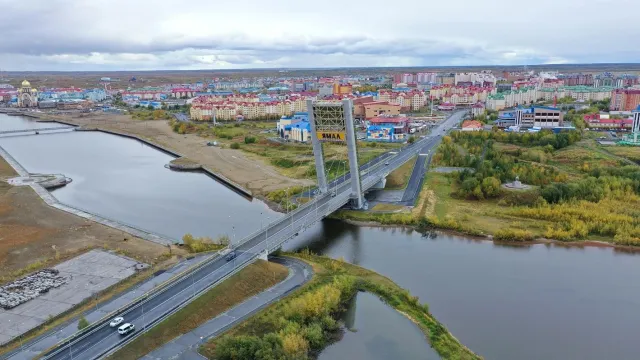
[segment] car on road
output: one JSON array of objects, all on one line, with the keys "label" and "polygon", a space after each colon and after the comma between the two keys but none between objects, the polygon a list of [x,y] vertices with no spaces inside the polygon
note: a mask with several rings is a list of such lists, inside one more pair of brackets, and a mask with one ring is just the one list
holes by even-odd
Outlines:
[{"label": "car on road", "polygon": [[119,327],[118,329],[118,333],[121,335],[126,335],[134,331],[135,330],[135,326],[133,324],[129,323],[125,323],[125,324]]},{"label": "car on road", "polygon": [[123,317],[115,317],[110,323],[110,327],[116,327],[123,323],[124,319]]},{"label": "car on road", "polygon": [[383,164],[386,166],[390,165],[389,164],[389,162],[387,161]]},{"label": "car on road", "polygon": [[237,256],[237,255],[236,251],[231,251],[230,253],[225,256],[225,260],[228,261],[230,261],[236,258]]}]

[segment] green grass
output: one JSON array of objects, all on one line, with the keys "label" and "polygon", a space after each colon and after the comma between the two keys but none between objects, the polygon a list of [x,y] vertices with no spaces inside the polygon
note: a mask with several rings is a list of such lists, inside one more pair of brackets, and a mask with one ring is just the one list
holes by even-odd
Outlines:
[{"label": "green grass", "polygon": [[640,147],[626,146],[608,146],[603,148],[603,150],[608,152],[614,155],[622,157],[630,160],[636,162],[634,163],[640,164]]},{"label": "green grass", "polygon": [[288,269],[281,265],[260,260],[244,269],[238,273],[199,297],[179,311],[152,328],[147,330],[147,332],[107,358],[110,359],[138,359],[175,338],[196,328],[208,320],[217,316],[228,309],[250,297],[263,291],[283,280],[288,275]]},{"label": "green grass", "polygon": [[392,172],[387,176],[387,181],[385,187],[386,190],[404,189],[407,185],[414,167],[416,165],[417,157],[407,162]]},{"label": "green grass", "polygon": [[537,235],[542,235],[548,222],[538,220],[534,220],[512,216],[506,214],[507,207],[501,206],[498,199],[485,200],[481,201],[459,199],[452,196],[455,186],[453,182],[446,174],[434,173],[428,173],[427,180],[427,188],[435,193],[435,204],[432,216],[442,222],[452,218],[463,227],[473,233],[492,234],[506,227],[508,227],[530,231]]},{"label": "green grass", "polygon": [[370,209],[371,211],[386,212],[396,212],[407,209],[406,208],[406,206],[400,205],[383,203],[379,203]]}]

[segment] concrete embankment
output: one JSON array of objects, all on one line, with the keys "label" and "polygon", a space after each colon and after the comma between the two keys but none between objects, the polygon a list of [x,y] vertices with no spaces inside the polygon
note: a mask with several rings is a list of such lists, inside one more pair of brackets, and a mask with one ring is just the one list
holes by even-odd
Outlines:
[{"label": "concrete embankment", "polygon": [[173,170],[186,171],[190,171],[201,170],[202,168],[201,164],[184,157],[180,157],[173,160],[169,162],[168,167]]}]

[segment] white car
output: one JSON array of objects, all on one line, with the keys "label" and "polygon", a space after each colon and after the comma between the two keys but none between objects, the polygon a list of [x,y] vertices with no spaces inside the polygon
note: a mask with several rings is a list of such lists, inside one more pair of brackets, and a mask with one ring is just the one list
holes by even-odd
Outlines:
[{"label": "white car", "polygon": [[118,329],[118,333],[121,335],[126,335],[131,332],[134,331],[135,327],[133,324],[129,323],[125,323],[125,324],[119,327]]},{"label": "white car", "polygon": [[122,323],[123,323],[124,319],[123,317],[115,317],[110,323],[110,327],[116,327]]}]

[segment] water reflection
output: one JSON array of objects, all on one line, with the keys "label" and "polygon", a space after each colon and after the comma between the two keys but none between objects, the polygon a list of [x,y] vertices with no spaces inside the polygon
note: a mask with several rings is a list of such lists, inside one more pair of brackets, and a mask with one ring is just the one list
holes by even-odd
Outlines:
[{"label": "water reflection", "polygon": [[367,293],[358,293],[352,300],[342,319],[346,329],[343,339],[325,349],[319,356],[319,360],[347,359],[355,360],[422,359],[440,359],[436,352],[431,348],[422,332],[409,320],[384,303],[374,295]]},{"label": "water reflection", "polygon": [[[488,359],[521,360],[554,359],[635,359],[640,352],[640,346],[635,335],[640,331],[640,282],[636,281],[640,268],[639,258],[611,248],[589,247],[567,247],[562,244],[539,244],[513,247],[482,240],[435,232],[420,233],[401,229],[359,227],[336,220],[325,220],[287,245],[286,249],[293,250],[308,247],[315,252],[353,262],[389,277],[430,305],[431,312],[467,346]],[[335,358],[350,358],[348,352]]]}]

